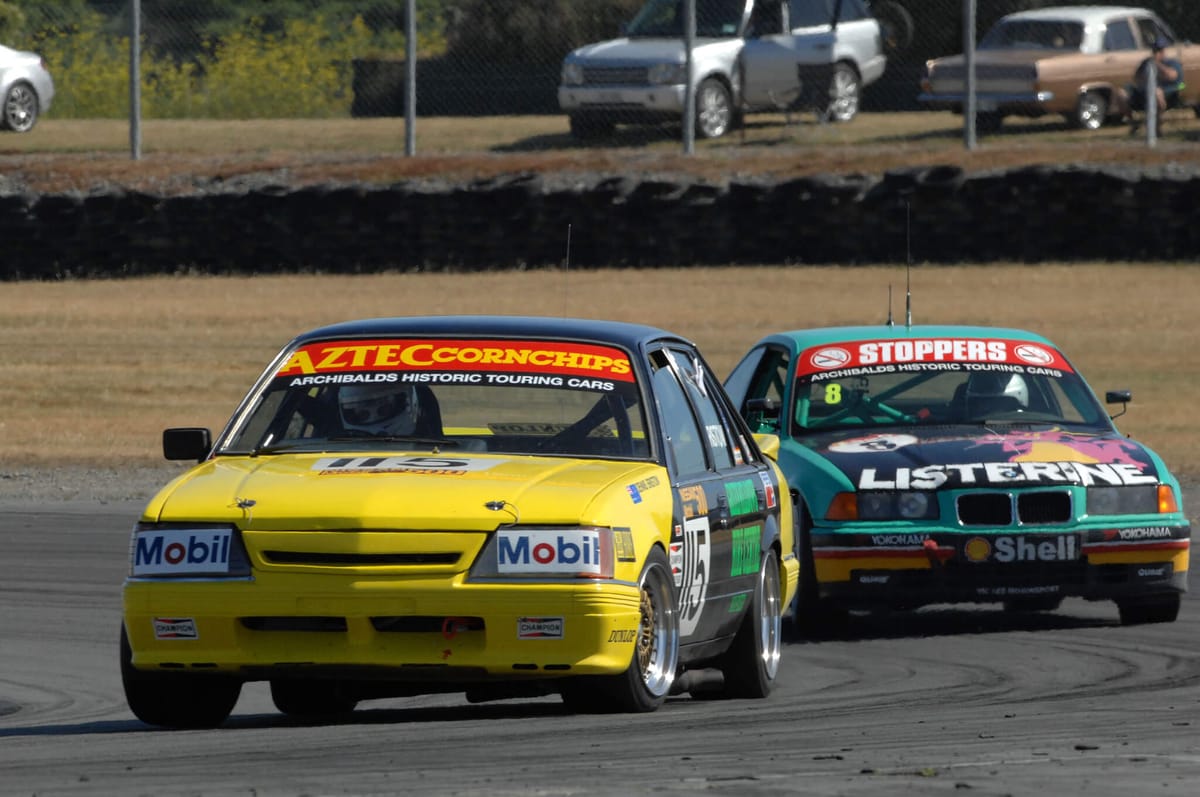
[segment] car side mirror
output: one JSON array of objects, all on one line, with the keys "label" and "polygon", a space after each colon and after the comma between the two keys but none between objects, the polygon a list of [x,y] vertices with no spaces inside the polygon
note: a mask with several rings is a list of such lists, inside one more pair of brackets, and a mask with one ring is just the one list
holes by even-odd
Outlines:
[{"label": "car side mirror", "polygon": [[179,460],[194,460],[198,462],[203,461],[208,455],[212,447],[211,433],[208,428],[188,427],[165,429],[162,435],[162,446],[165,459],[174,461]]},{"label": "car side mirror", "polygon": [[774,434],[755,432],[753,436],[759,448],[763,455],[773,460],[778,460],[781,444],[780,437]]},{"label": "car side mirror", "polygon": [[1105,400],[1107,404],[1122,404],[1122,408],[1121,412],[1110,416],[1110,419],[1114,419],[1125,414],[1127,410],[1127,405],[1131,400],[1131,390],[1125,389],[1123,390],[1115,390],[1107,391],[1105,395]]}]

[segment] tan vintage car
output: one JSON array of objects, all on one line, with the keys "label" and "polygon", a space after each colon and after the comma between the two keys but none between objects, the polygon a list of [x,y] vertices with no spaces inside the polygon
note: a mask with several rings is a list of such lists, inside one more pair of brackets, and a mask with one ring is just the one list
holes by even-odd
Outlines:
[{"label": "tan vintage car", "polygon": [[[1181,41],[1157,14],[1142,8],[1110,6],[1079,6],[1046,8],[1015,13],[1001,18],[978,44],[975,57],[977,127],[982,130],[998,130],[1005,116],[1038,117],[1047,114],[1061,114],[1074,126],[1092,131],[1128,113],[1127,87],[1156,39],[1162,38],[1170,42],[1166,55],[1182,64],[1185,84],[1178,103],[1196,110],[1200,103],[1200,46]],[[929,108],[951,110],[961,113],[966,102],[966,73],[963,54],[929,60],[918,100]]]}]

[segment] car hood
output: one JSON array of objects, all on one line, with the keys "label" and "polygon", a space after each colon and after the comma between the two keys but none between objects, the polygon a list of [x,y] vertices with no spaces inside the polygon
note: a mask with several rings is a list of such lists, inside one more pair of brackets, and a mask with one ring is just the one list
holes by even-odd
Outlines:
[{"label": "car hood", "polygon": [[601,499],[647,478],[660,469],[652,463],[525,457],[430,455],[289,455],[222,457],[202,463],[173,481],[151,500],[144,513],[143,520],[232,522],[259,529],[415,528],[429,530],[489,530],[504,522],[537,523],[595,522],[591,515],[601,511]]},{"label": "car hood", "polygon": [[[575,50],[570,57],[577,61],[583,60],[604,65],[641,64],[659,62],[683,63],[685,54],[684,42],[677,38],[622,38],[587,45]],[[708,38],[696,38],[695,49],[727,40]]]},{"label": "car hood", "polygon": [[1164,471],[1156,456],[1139,444],[1114,432],[1078,431],[1046,426],[1017,428],[1001,423],[985,430],[977,426],[938,426],[866,433],[852,431],[808,436],[798,442],[822,460],[826,469],[838,472],[850,485],[859,489],[910,489],[927,490],[1001,486],[1013,487],[1075,484],[1092,485],[1156,484]]}]

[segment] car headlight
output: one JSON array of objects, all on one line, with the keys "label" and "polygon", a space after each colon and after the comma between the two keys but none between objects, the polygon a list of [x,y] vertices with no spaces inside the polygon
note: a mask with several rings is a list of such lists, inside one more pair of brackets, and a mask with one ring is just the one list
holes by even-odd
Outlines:
[{"label": "car headlight", "polygon": [[485,545],[471,569],[471,579],[513,578],[518,579],[607,579],[613,577],[615,549],[632,551],[632,537],[627,530],[616,531],[605,527],[552,527],[510,526],[498,528]]},{"label": "car headlight", "polygon": [[1174,492],[1169,485],[1135,485],[1131,486],[1116,486],[1088,487],[1086,491],[1087,511],[1089,515],[1120,515],[1169,513],[1178,512],[1178,504]]},{"label": "car headlight", "polygon": [[935,493],[924,491],[862,491],[857,493],[846,492],[837,494],[829,506],[826,517],[831,520],[864,520],[871,521],[935,519],[940,515]]},{"label": "car headlight", "polygon": [[670,85],[683,84],[687,82],[686,64],[667,63],[653,65],[648,71],[648,82],[653,85]]},{"label": "car headlight", "polygon": [[237,528],[226,524],[162,524],[138,523],[133,530],[130,543],[130,562],[129,577],[134,578],[244,578],[250,576],[250,563]]},{"label": "car headlight", "polygon": [[582,85],[584,81],[583,68],[581,64],[574,62],[567,62],[563,64],[561,71],[561,84],[566,85],[576,86]]}]

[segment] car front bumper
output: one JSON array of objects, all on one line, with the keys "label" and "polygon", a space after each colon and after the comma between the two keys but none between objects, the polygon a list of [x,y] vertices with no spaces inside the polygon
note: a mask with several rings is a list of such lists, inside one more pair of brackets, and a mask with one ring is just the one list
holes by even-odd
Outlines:
[{"label": "car front bumper", "polygon": [[534,584],[448,582],[432,579],[410,580],[274,574],[240,581],[127,581],[124,590],[124,619],[136,668],[146,670],[227,672],[253,680],[306,670],[361,671],[398,680],[451,680],[468,672],[472,677],[528,679],[569,675],[622,673],[632,658],[640,618],[638,585],[621,582]]},{"label": "car front bumper", "polygon": [[657,116],[682,114],[685,102],[685,87],[681,85],[662,85],[658,86],[560,86],[558,90],[559,107],[566,113],[585,112],[613,112],[634,115]]},{"label": "car front bumper", "polygon": [[1017,535],[1009,533],[913,532],[850,535],[816,528],[812,536],[819,596],[845,608],[909,608],[933,603],[998,602],[1021,598],[1081,597],[1092,600],[1111,600],[1186,591],[1191,531],[1187,525],[1155,528],[1157,535],[1141,539],[1120,539],[1111,528]]}]

